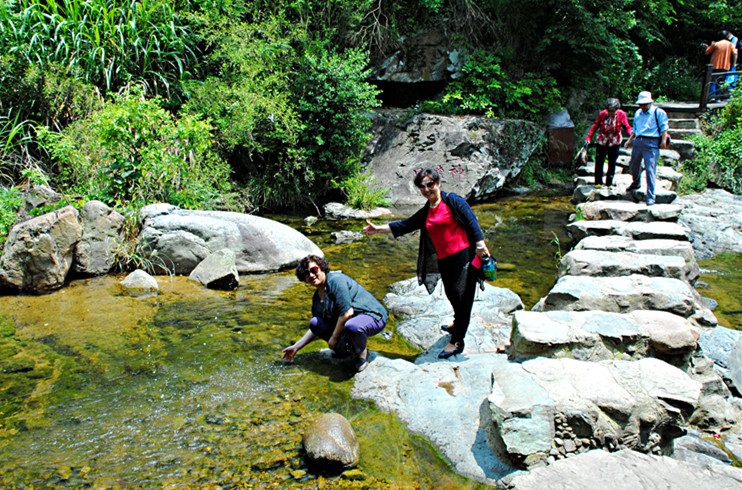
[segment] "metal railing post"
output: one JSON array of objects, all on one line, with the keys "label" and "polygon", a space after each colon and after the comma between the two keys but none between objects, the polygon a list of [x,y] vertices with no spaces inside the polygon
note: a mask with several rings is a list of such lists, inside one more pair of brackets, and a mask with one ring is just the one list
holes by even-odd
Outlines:
[{"label": "metal railing post", "polygon": [[701,95],[699,103],[699,109],[702,113],[706,111],[709,98],[709,91],[711,83],[711,79],[713,70],[713,65],[707,64],[702,86]]}]

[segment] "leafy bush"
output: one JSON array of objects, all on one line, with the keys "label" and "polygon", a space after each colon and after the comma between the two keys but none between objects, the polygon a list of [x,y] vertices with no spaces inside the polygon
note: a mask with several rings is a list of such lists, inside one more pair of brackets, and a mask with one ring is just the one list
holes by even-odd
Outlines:
[{"label": "leafy bush", "polygon": [[219,46],[212,55],[211,62],[221,67],[219,77],[209,77],[204,83],[188,84],[189,100],[183,109],[190,114],[208,114],[215,126],[217,147],[233,169],[237,178],[247,182],[252,202],[257,205],[275,207],[294,206],[308,201],[323,200],[333,188],[332,181],[340,182],[358,172],[360,157],[370,124],[367,110],[377,105],[375,89],[367,83],[366,58],[361,50],[348,50],[342,53],[328,52],[321,43],[315,47],[302,27],[291,24],[277,16],[251,25],[239,23],[230,26],[214,41]]},{"label": "leafy bush", "polygon": [[652,87],[653,93],[659,94],[672,100],[699,100],[700,96],[700,86],[694,68],[690,65],[686,59],[672,58],[667,58],[650,69],[647,77],[645,86]]},{"label": "leafy bush", "polygon": [[0,186],[0,242],[4,242],[12,226],[15,222],[17,213],[23,200],[23,196],[20,190],[14,186],[10,187]]},{"label": "leafy bush", "polygon": [[484,50],[476,50],[464,64],[462,69],[463,77],[448,84],[446,92],[441,101],[431,101],[423,104],[423,110],[456,114],[471,113],[482,114],[489,117],[502,117],[532,119],[549,113],[559,106],[560,93],[555,84],[554,80],[542,74],[527,74],[517,79],[513,79],[502,66],[501,56]]},{"label": "leafy bush", "polygon": [[211,150],[211,128],[208,123],[193,116],[185,116],[177,120],[160,106],[160,98],[144,99],[138,91],[126,91],[105,104],[103,109],[57,133],[45,128],[39,129],[42,140],[62,170],[60,188],[67,187],[68,192],[77,193],[118,206],[139,205],[155,202],[167,202],[187,208],[215,206],[230,188],[228,166],[217,159]]},{"label": "leafy bush", "polygon": [[700,190],[706,186],[708,182],[712,182],[716,185],[737,194],[742,193],[742,92],[734,91],[730,101],[716,116],[712,116],[705,125],[706,134],[692,137],[696,145],[693,159],[685,162],[682,168],[686,175],[682,181],[681,191],[687,192]]},{"label": "leafy bush", "polygon": [[364,172],[359,173],[346,179],[339,184],[340,189],[344,192],[347,198],[345,203],[352,208],[366,210],[380,206],[386,206],[390,204],[388,197],[389,191],[387,187],[380,186],[374,177]]}]

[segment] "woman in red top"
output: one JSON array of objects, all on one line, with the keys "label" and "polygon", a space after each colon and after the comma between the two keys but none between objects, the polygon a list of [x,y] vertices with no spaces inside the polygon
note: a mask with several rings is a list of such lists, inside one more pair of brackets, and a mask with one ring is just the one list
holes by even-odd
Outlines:
[{"label": "woman in red top", "polygon": [[454,320],[452,325],[441,328],[452,335],[450,341],[437,357],[445,359],[464,351],[464,339],[468,329],[477,284],[481,279],[480,267],[483,260],[490,255],[476,216],[464,198],[453,193],[441,192],[441,176],[433,169],[428,168],[417,173],[414,182],[427,201],[421,209],[405,220],[379,225],[367,221],[364,231],[367,236],[382,233],[390,233],[397,237],[420,229],[420,241],[417,272],[419,284],[424,285],[430,294],[440,279],[443,283],[445,293],[454,311]]},{"label": "woman in red top", "polygon": [[632,128],[628,121],[626,113],[620,109],[620,101],[615,98],[608,98],[606,102],[606,109],[601,111],[597,119],[590,129],[585,142],[589,144],[593,135],[597,131],[596,143],[595,176],[595,185],[600,187],[603,183],[603,165],[607,155],[608,159],[608,167],[605,184],[610,187],[614,176],[618,153],[622,140],[622,134],[621,127],[625,128],[628,135],[632,135]]}]

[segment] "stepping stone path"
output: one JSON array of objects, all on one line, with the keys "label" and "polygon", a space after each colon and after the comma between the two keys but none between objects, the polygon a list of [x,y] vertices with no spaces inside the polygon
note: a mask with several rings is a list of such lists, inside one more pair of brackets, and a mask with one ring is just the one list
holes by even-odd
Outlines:
[{"label": "stepping stone path", "polygon": [[[656,205],[645,206],[643,190],[626,192],[631,179],[625,170],[629,156],[621,154],[613,188],[592,186],[593,164],[579,168],[573,199],[578,208],[568,230],[575,242],[573,249],[562,257],[556,284],[529,312],[510,291],[488,285],[478,293],[464,353],[442,362],[435,357],[450,339],[439,328],[452,314],[441,289],[429,296],[413,279],[395,284],[383,301],[398,320],[396,331],[425,352],[412,361],[387,359],[375,353],[368,369],[356,375],[353,396],[373,400],[380,408],[396,413],[412,430],[430,439],[460,474],[504,488],[590,488],[607,483],[617,488],[648,488],[646,482],[669,488],[737,488],[742,484],[742,469],[730,467],[728,454],[742,454],[739,432],[742,402],[729,389],[742,374],[742,338],[712,334],[724,331],[693,285],[700,275],[690,232],[683,224],[684,205],[676,204],[676,187],[682,176],[669,167],[660,170]],[[695,429],[719,434],[726,450],[697,457],[683,435]],[[675,148],[662,152],[663,159],[677,160],[690,152],[681,140]]]}]

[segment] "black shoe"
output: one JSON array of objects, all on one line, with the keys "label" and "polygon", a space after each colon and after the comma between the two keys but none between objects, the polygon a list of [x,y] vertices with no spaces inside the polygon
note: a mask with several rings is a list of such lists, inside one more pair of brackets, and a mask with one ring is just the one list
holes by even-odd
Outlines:
[{"label": "black shoe", "polygon": [[632,191],[640,189],[639,188],[639,186],[634,186],[633,184],[628,187],[627,187],[626,191],[628,192]]},{"label": "black shoe", "polygon": [[452,356],[456,355],[463,352],[464,348],[464,342],[455,342],[455,348],[451,351],[446,351],[445,349],[439,353],[438,358],[441,359],[447,359]]},{"label": "black shoe", "polygon": [[442,325],[441,328],[441,330],[447,333],[452,333],[454,326],[452,325]]},{"label": "black shoe", "polygon": [[356,372],[360,372],[364,370],[365,370],[369,363],[367,359],[359,358],[355,366]]}]

